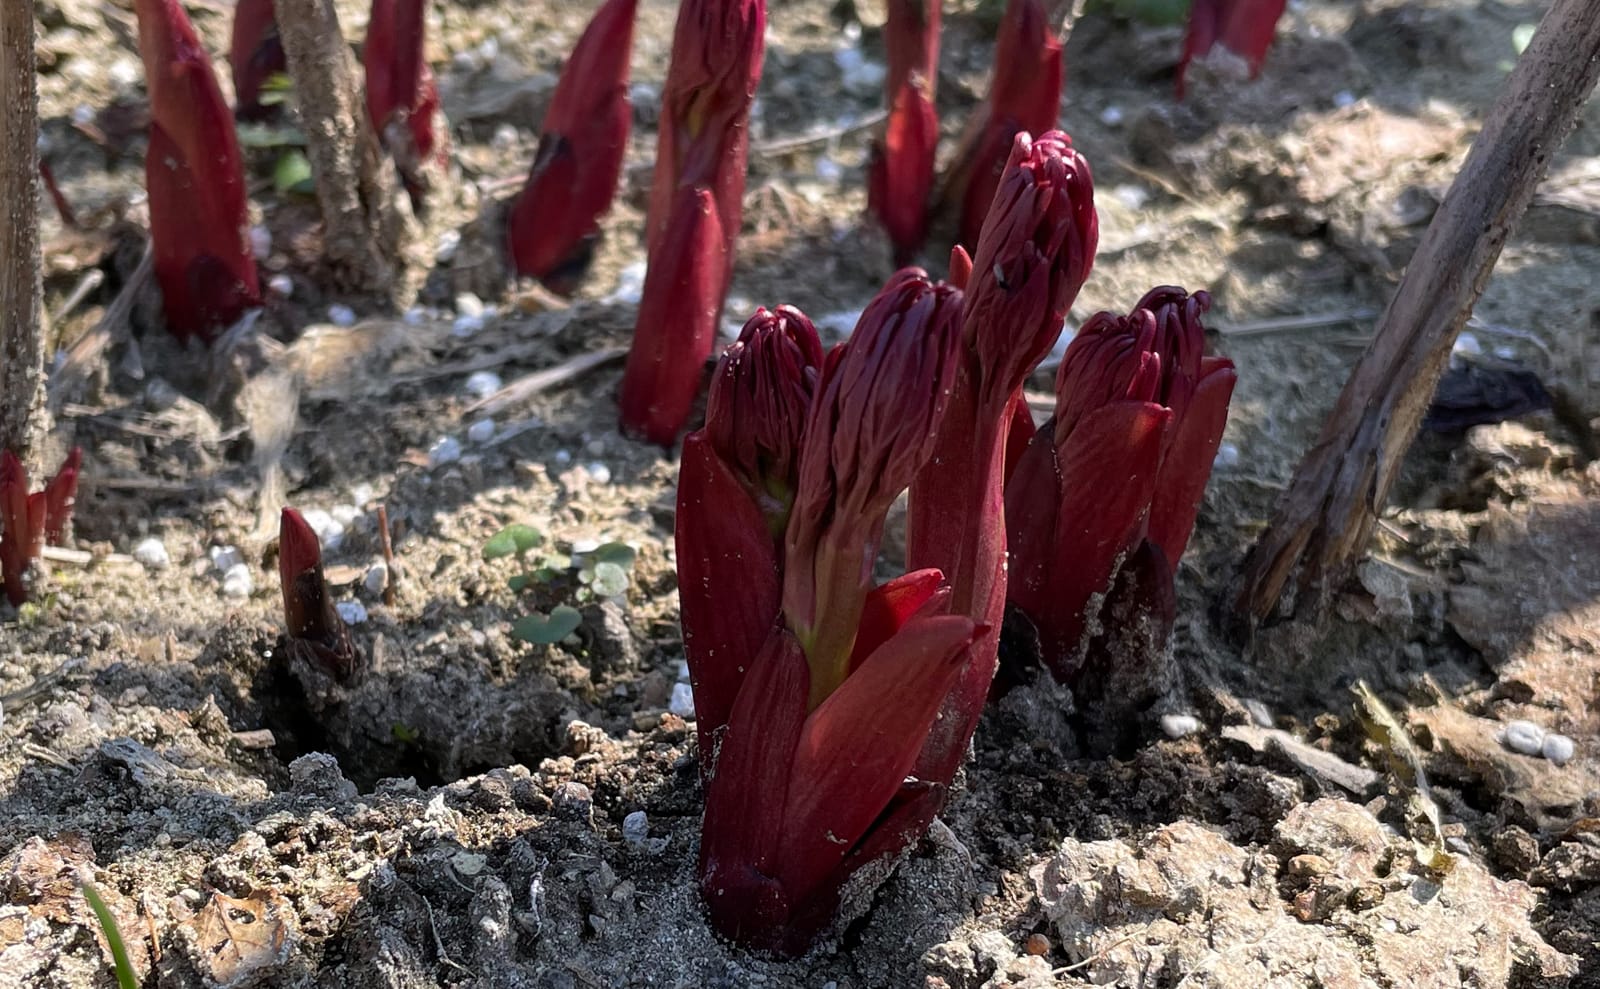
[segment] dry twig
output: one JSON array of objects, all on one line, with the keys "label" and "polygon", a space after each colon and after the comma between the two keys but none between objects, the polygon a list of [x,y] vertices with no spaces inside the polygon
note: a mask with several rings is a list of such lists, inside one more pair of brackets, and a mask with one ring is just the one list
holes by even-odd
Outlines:
[{"label": "dry twig", "polygon": [[1492,271],[1510,231],[1527,208],[1556,148],[1569,132],[1600,74],[1600,22],[1589,0],[1555,0],[1512,73],[1451,188],[1426,231],[1372,341],[1353,372],[1314,447],[1299,467],[1269,526],[1251,550],[1228,595],[1233,618],[1244,630],[1292,608],[1309,591],[1326,592],[1361,556],[1457,338]]}]

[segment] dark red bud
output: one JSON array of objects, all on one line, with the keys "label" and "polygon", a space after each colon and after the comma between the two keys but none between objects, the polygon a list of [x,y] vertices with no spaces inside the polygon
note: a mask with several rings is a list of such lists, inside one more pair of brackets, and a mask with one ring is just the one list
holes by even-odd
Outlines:
[{"label": "dark red bud", "polygon": [[279,566],[287,630],[286,637],[291,654],[342,683],[349,683],[361,670],[362,660],[347,626],[338,614],[324,578],[319,537],[297,511],[286,507],[281,513],[279,543]]}]

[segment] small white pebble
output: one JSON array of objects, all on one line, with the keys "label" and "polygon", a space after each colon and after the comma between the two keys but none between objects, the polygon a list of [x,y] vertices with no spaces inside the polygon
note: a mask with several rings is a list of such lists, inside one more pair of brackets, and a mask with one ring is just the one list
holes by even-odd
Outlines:
[{"label": "small white pebble", "polygon": [[430,468],[435,468],[459,461],[462,453],[461,442],[453,437],[446,436],[440,439],[428,450],[428,459]]},{"label": "small white pebble", "polygon": [[472,51],[458,51],[452,55],[451,62],[452,68],[459,72],[470,73],[477,69],[476,60]]},{"label": "small white pebble", "polygon": [[1492,352],[1495,357],[1501,360],[1509,361],[1516,359],[1516,351],[1511,347],[1507,345],[1498,345],[1493,348]]},{"label": "small white pebble", "polygon": [[1462,332],[1457,338],[1452,350],[1452,355],[1479,356],[1482,352],[1481,345],[1475,336],[1468,332]]},{"label": "small white pebble", "polygon": [[222,586],[223,594],[229,598],[240,599],[249,597],[253,590],[253,578],[248,566],[243,563],[238,563],[228,569],[223,577]]},{"label": "small white pebble", "polygon": [[497,36],[490,36],[479,44],[476,51],[479,58],[483,63],[493,62],[498,56],[500,49],[500,43]]},{"label": "small white pebble", "polygon": [[452,323],[452,335],[457,338],[466,338],[474,335],[483,329],[486,321],[482,314],[475,315],[458,315]]},{"label": "small white pebble", "polygon": [[460,293],[455,300],[455,307],[458,314],[469,316],[482,316],[485,311],[485,306],[481,299],[473,293]]},{"label": "small white pebble", "polygon": [[1541,748],[1541,752],[1545,759],[1558,766],[1564,765],[1575,756],[1575,745],[1574,740],[1567,736],[1552,732],[1544,736]]},{"label": "small white pebble", "polygon": [[519,139],[519,133],[515,126],[509,123],[502,123],[496,127],[491,139],[491,146],[497,150],[505,151],[514,148]]},{"label": "small white pebble", "polygon": [[1124,114],[1121,108],[1115,105],[1109,105],[1101,113],[1099,118],[1103,124],[1109,127],[1115,127],[1120,125],[1124,119]]},{"label": "small white pebble", "polygon": [[1178,714],[1161,715],[1160,722],[1161,729],[1169,738],[1176,739],[1198,732],[1201,726],[1197,718],[1190,715]]},{"label": "small white pebble", "polygon": [[208,552],[209,558],[217,571],[224,573],[243,563],[243,555],[237,547],[229,545],[227,546],[212,546]]},{"label": "small white pebble", "polygon": [[1255,699],[1248,699],[1243,702],[1247,712],[1257,726],[1271,729],[1274,725],[1273,717],[1269,708],[1262,701]]},{"label": "small white pebble", "polygon": [[629,87],[629,98],[631,103],[640,106],[648,106],[659,102],[660,96],[659,86],[641,82],[634,82]]},{"label": "small white pebble", "polygon": [[482,418],[471,423],[466,432],[467,439],[474,444],[483,444],[488,442],[495,436],[495,424],[493,418]]},{"label": "small white pebble", "polygon": [[386,589],[388,582],[388,569],[385,561],[379,560],[372,564],[365,573],[363,580],[363,585],[368,592],[375,595],[380,594]]},{"label": "small white pebble", "polygon": [[1354,94],[1347,90],[1341,90],[1334,95],[1333,100],[1335,106],[1341,109],[1346,108],[1352,105],[1356,102],[1356,98]]},{"label": "small white pebble", "polygon": [[490,371],[479,371],[470,375],[465,382],[465,390],[468,394],[477,399],[484,399],[501,389],[503,382],[500,376]]},{"label": "small white pebble", "polygon": [[265,261],[271,254],[273,242],[271,232],[266,227],[259,225],[250,227],[248,235],[253,256],[258,261]]},{"label": "small white pebble", "polygon": [[321,547],[326,550],[336,550],[342,543],[345,528],[330,513],[321,509],[311,508],[301,511],[302,517],[308,526],[317,534]]},{"label": "small white pebble", "polygon": [[353,600],[337,602],[335,606],[341,619],[348,625],[359,625],[364,623],[368,616],[367,609],[361,602]]},{"label": "small white pebble", "polygon": [[622,826],[622,835],[625,842],[630,845],[635,846],[643,845],[649,837],[649,826],[648,817],[645,811],[640,810],[632,812],[625,816]]},{"label": "small white pebble", "polygon": [[1526,720],[1515,720],[1506,724],[1501,734],[1501,740],[1506,747],[1515,752],[1526,755],[1540,755],[1546,736],[1544,730],[1538,725]]},{"label": "small white pebble", "polygon": [[1224,443],[1219,446],[1213,465],[1214,469],[1230,469],[1236,467],[1240,461],[1240,453],[1236,444]]},{"label": "small white pebble", "polygon": [[842,166],[828,155],[820,155],[815,163],[815,172],[818,179],[831,184],[836,184],[842,180],[844,171]]},{"label": "small white pebble", "polygon": [[72,109],[71,114],[71,118],[74,123],[80,125],[87,124],[95,119],[96,113],[93,107],[88,104],[79,104]]},{"label": "small white pebble", "polygon": [[692,687],[685,683],[676,683],[673,687],[669,703],[669,711],[676,716],[687,719],[695,717],[695,712]]},{"label": "small white pebble", "polygon": [[435,259],[439,262],[448,262],[453,258],[459,247],[461,236],[459,231],[452,229],[443,232],[439,237],[435,251]]},{"label": "small white pebble", "polygon": [[130,86],[139,80],[143,74],[141,66],[130,58],[120,58],[113,62],[108,71],[113,82],[120,86]]},{"label": "small white pebble", "polygon": [[685,683],[689,682],[690,676],[689,666],[687,660],[678,660],[676,664],[676,677],[677,681]]},{"label": "small white pebble", "polygon": [[363,506],[372,500],[374,495],[374,490],[371,484],[363,482],[351,488],[349,492],[351,502],[359,506]]},{"label": "small white pebble", "polygon": [[360,509],[354,504],[340,504],[334,506],[330,511],[331,517],[344,528],[351,526],[361,513]]},{"label": "small white pebble", "polygon": [[571,452],[565,449],[559,449],[553,454],[553,458],[557,464],[563,465],[571,463],[572,458]]},{"label": "small white pebble", "polygon": [[414,306],[407,309],[402,315],[402,320],[405,324],[414,326],[420,325],[426,321],[428,317],[428,313],[425,308],[418,306]]},{"label": "small white pebble", "polygon": [[339,327],[348,327],[354,325],[356,318],[354,311],[349,306],[336,303],[328,307],[327,314],[330,322]]},{"label": "small white pebble", "polygon": [[601,544],[600,540],[590,537],[574,540],[572,547],[575,554],[586,554],[591,553],[598,549]]},{"label": "small white pebble", "polygon": [[159,538],[149,537],[140,542],[133,550],[132,555],[135,560],[148,569],[155,570],[165,569],[171,562],[169,553],[163,542]]},{"label": "small white pebble", "polygon": [[645,261],[637,261],[623,268],[618,275],[617,288],[602,301],[609,303],[635,304],[640,301],[646,268]]},{"label": "small white pebble", "polygon": [[292,296],[293,292],[293,282],[289,275],[280,273],[270,277],[268,283],[269,290],[276,295],[285,298]]},{"label": "small white pebble", "polygon": [[588,466],[588,472],[592,480],[600,484],[606,484],[610,483],[612,477],[610,468],[606,464],[599,462],[591,462]]}]

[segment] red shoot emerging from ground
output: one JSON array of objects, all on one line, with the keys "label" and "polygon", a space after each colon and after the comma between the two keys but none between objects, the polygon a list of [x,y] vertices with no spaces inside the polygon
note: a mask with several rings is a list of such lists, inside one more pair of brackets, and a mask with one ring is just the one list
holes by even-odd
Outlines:
[{"label": "red shoot emerging from ground", "polygon": [[706,428],[686,439],[679,498],[677,541],[686,643],[694,684],[707,798],[701,845],[700,884],[716,929],[744,943],[792,955],[801,953],[831,920],[845,882],[864,866],[899,853],[926,827],[942,788],[908,777],[978,629],[967,617],[946,614],[950,594],[939,572],[925,569],[876,586],[871,575],[888,508],[931,454],[960,351],[961,292],[910,269],[898,273],[866,309],[850,340],[823,359],[810,324],[795,310],[759,313],[719,364]]},{"label": "red shoot emerging from ground", "polygon": [[541,279],[559,291],[568,291],[587,266],[602,217],[610,207],[617,188],[631,125],[631,107],[628,94],[629,63],[637,0],[607,0],[596,13],[567,61],[546,114],[538,151],[526,183],[508,212],[507,233],[509,252],[517,273]]},{"label": "red shoot emerging from ground", "polygon": [[268,116],[274,107],[260,102],[262,87],[271,76],[288,72],[286,56],[281,44],[275,19],[273,0],[238,0],[233,19],[229,58],[234,85],[236,114],[240,119],[251,120]]},{"label": "red shoot emerging from ground", "polygon": [[257,275],[248,237],[248,212],[241,157],[231,113],[222,97],[209,60],[178,0],[136,0],[141,52],[144,60],[151,115],[146,173],[155,274],[161,288],[169,329],[181,339],[197,335],[207,341],[260,301]]},{"label": "red shoot emerging from ground", "polygon": [[279,566],[286,623],[286,638],[290,655],[342,683],[350,682],[361,670],[361,657],[345,623],[338,614],[324,577],[318,536],[295,509],[284,508],[280,519]]},{"label": "red shoot emerging from ground", "polygon": [[433,156],[443,156],[445,149],[444,137],[435,133],[434,118],[440,106],[437,84],[424,56],[426,3],[422,0],[373,0],[363,55],[368,115],[374,129],[395,160],[408,190],[416,197],[424,186],[420,170]]},{"label": "red shoot emerging from ground", "polygon": [[1039,134],[1055,129],[1059,113],[1064,69],[1061,39],[1050,19],[1044,0],[1009,0],[1000,26],[996,44],[993,76],[988,100],[974,111],[946,181],[945,200],[959,211],[959,244],[974,251],[1015,137],[1020,132]]},{"label": "red shoot emerging from ground", "polygon": [[741,225],[748,144],[748,114],[762,70],[765,0],[685,0],[679,9],[669,69],[663,90],[659,139],[647,227],[648,264],[634,337],[619,396],[622,430],[657,444],[671,445],[688,419],[712,346],[733,267],[734,247]]},{"label": "red shoot emerging from ground", "polygon": [[971,263],[958,248],[951,268],[971,271],[967,278],[960,362],[935,453],[910,488],[907,563],[914,569],[936,568],[944,572],[952,587],[951,611],[990,629],[991,634],[979,640],[918,767],[918,776],[946,784],[953,777],[975,729],[996,668],[998,640],[1006,598],[1006,533],[1003,508],[1007,462],[1018,455],[1007,446],[1018,419],[1022,383],[1057,342],[1068,310],[1089,273],[1098,241],[1090,168],[1063,133],[1051,131],[1035,140],[1018,133]]},{"label": "red shoot emerging from ground", "polygon": [[1286,0],[1193,0],[1182,58],[1179,66],[1176,85],[1178,99],[1184,99],[1187,70],[1193,61],[1207,61],[1215,64],[1230,58],[1238,67],[1232,74],[1253,79],[1260,74],[1267,52],[1274,39],[1277,24],[1286,7]]},{"label": "red shoot emerging from ground", "polygon": [[926,236],[939,127],[935,102],[940,36],[940,3],[936,0],[887,0],[888,18],[883,31],[887,58],[886,94],[889,112],[882,136],[874,142],[868,180],[868,207],[888,234],[898,262],[905,263],[921,246]]},{"label": "red shoot emerging from ground", "polygon": [[29,493],[27,470],[11,451],[0,451],[0,574],[7,599],[15,606],[23,604],[29,597],[26,576],[32,562],[38,560],[46,543],[59,545],[65,538],[71,522],[83,452],[75,446],[54,477],[41,492]]},{"label": "red shoot emerging from ground", "polygon": [[[1012,565],[1009,598],[1037,628],[1043,661],[1059,679],[1070,683],[1079,669],[1119,567],[1132,560],[1158,572],[1168,587],[1189,538],[1220,441],[1236,374],[1227,359],[1205,356],[1201,315],[1210,304],[1206,293],[1163,287],[1152,290],[1126,318],[1102,312],[1086,322],[1066,352],[1057,380],[1057,411],[1050,423],[1039,430],[1019,463],[1006,491],[1006,518]],[[1155,575],[1139,574],[1130,583],[1148,587]]]}]

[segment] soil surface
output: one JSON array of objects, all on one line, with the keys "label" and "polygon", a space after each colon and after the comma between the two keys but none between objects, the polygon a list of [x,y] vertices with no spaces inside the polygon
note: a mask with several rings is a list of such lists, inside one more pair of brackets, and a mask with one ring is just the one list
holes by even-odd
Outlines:
[{"label": "soil surface", "polygon": [[[673,556],[675,454],[621,438],[614,396],[642,279],[641,230],[674,5],[643,0],[633,59],[635,118],[627,178],[592,266],[569,303],[502,280],[488,218],[525,176],[556,75],[593,4],[433,3],[428,48],[451,126],[451,166],[424,219],[433,268],[417,307],[399,317],[333,291],[319,267],[315,204],[273,181],[294,134],[256,127],[246,141],[269,306],[250,331],[210,351],[173,345],[139,280],[145,109],[132,6],[124,0],[39,0],[43,148],[80,227],[43,217],[51,330],[63,348],[99,322],[128,283],[138,298],[102,368],[56,396],[55,445],[86,450],[75,534],[31,604],[0,617],[0,985],[113,986],[109,948],[78,887],[88,878],[107,900],[143,986],[677,986],[1592,987],[1600,986],[1600,396],[1600,107],[1591,105],[1506,253],[1459,348],[1439,429],[1422,435],[1358,579],[1240,647],[1215,630],[1214,602],[1320,425],[1507,71],[1541,3],[1377,0],[1293,4],[1258,82],[1200,81],[1184,105],[1171,98],[1181,28],[1148,26],[1093,7],[1071,34],[1062,124],[1095,167],[1102,249],[1069,323],[1169,282],[1214,293],[1213,345],[1240,367],[1227,439],[1180,576],[1176,663],[1182,674],[1136,748],[1119,758],[1090,758],[1063,727],[1069,697],[1024,688],[987,716],[949,811],[857,916],[798,962],[758,957],[719,940],[702,920],[693,879],[701,798],[685,692]],[[836,338],[891,271],[887,242],[863,220],[865,151],[881,102],[881,13],[874,4],[773,2],[728,330],[756,305],[798,304]],[[348,691],[281,660],[275,530],[281,504],[319,513],[331,578],[373,670]],[[984,89],[999,3],[948,5],[938,93],[948,150]],[[483,560],[484,543],[512,522],[544,534],[528,565],[555,567],[517,594],[515,560]],[[565,603],[582,609],[578,630],[551,647],[514,637],[517,620]],[[622,594],[596,594],[588,564],[618,541],[636,550]],[[186,5],[211,52],[225,52],[231,6],[207,0]],[[358,45],[367,10],[340,0],[343,30]],[[378,508],[393,530],[393,560],[385,567]]]}]

